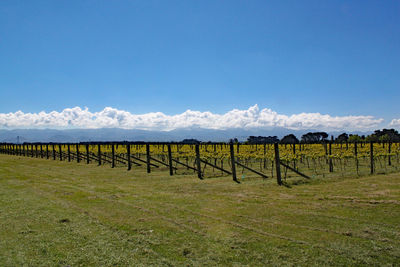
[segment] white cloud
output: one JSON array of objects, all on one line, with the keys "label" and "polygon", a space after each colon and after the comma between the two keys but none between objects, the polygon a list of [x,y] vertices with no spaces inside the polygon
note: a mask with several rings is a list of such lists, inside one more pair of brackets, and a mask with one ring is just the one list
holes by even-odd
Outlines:
[{"label": "white cloud", "polygon": [[396,127],[400,127],[400,119],[394,119],[390,122],[389,126]]},{"label": "white cloud", "polygon": [[[246,110],[241,110],[235,109],[223,114],[215,114],[209,111],[205,112],[188,110],[180,114],[170,116],[160,112],[141,114],[133,114],[129,112],[108,107],[99,112],[92,112],[87,108],[82,109],[80,107],[68,108],[60,112],[54,111],[48,113],[44,112],[34,113],[26,113],[19,111],[12,113],[0,113],[0,128],[103,128],[121,128],[128,129],[161,130],[165,131],[184,128],[195,127],[209,129],[250,128],[263,128],[282,127],[294,130],[310,129],[325,130],[370,130],[378,126],[384,120],[370,116],[337,116],[323,115],[319,113],[304,113],[289,115],[284,115],[267,108],[260,110],[257,104]],[[391,124],[400,125],[400,120],[393,120]]]}]

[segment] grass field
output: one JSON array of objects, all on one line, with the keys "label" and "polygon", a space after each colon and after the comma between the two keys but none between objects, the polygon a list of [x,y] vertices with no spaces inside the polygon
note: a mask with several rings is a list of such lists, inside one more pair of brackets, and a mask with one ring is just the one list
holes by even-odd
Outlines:
[{"label": "grass field", "polygon": [[128,171],[121,168],[112,169],[108,166],[99,166],[13,156],[0,155],[0,266],[158,266],[203,266],[225,265],[229,266],[302,265],[335,265],[340,266],[361,265],[400,266],[400,174],[394,174],[347,178],[343,177],[320,179],[288,181],[288,185],[279,187],[274,180],[250,179],[238,184],[231,181],[231,177],[212,178],[199,181],[194,174],[170,176],[165,171],[146,174],[145,169]]}]

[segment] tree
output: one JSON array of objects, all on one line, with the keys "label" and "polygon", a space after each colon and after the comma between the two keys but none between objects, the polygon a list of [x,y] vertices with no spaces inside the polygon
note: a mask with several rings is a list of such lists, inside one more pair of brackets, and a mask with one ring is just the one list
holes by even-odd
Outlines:
[{"label": "tree", "polygon": [[373,134],[366,136],[365,140],[368,142],[372,142],[370,141],[374,142],[378,141],[378,137],[374,134]]},{"label": "tree", "polygon": [[200,144],[201,142],[196,139],[185,139],[183,140],[179,143],[186,144]]},{"label": "tree", "polygon": [[337,142],[341,142],[342,143],[348,141],[349,137],[347,133],[343,133],[339,135],[336,139]]},{"label": "tree", "polygon": [[309,132],[301,137],[301,141],[304,143],[319,143],[326,140],[328,138],[328,134],[325,132],[313,132],[315,133]]},{"label": "tree", "polygon": [[278,140],[277,136],[270,136],[266,137],[262,136],[255,137],[257,136],[249,136],[247,140],[247,143],[250,144],[270,144],[279,142],[279,138]]},{"label": "tree", "polygon": [[294,135],[292,134],[290,134],[285,136],[281,139],[280,143],[283,144],[298,144],[299,142],[298,138]]},{"label": "tree", "polygon": [[361,142],[362,141],[362,137],[358,136],[360,135],[354,134],[356,135],[350,134],[348,140],[348,142],[353,143],[357,142]]},{"label": "tree", "polygon": [[[380,141],[387,141],[396,142],[400,141],[400,135],[398,131],[394,129],[385,129],[381,130],[376,130],[373,135],[377,138],[374,138]],[[382,137],[385,136],[387,137]]]},{"label": "tree", "polygon": [[377,139],[382,142],[386,142],[391,141],[391,139],[388,134],[384,134],[386,135],[382,135]]},{"label": "tree", "polygon": [[238,139],[236,138],[232,138],[234,139],[230,139],[229,142],[230,143],[235,143],[235,144],[239,143]]}]

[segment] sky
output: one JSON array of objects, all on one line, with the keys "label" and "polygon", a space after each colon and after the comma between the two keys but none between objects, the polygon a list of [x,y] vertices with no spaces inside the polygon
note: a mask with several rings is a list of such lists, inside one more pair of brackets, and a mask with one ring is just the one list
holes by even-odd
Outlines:
[{"label": "sky", "polygon": [[187,127],[224,128],[283,127],[293,129],[319,128],[323,130],[372,130],[385,127],[400,128],[400,1],[318,1],[234,1],[172,1],[99,1],[35,1],[1,0],[0,8],[0,129],[17,128],[92,128],[111,127],[168,130]]}]

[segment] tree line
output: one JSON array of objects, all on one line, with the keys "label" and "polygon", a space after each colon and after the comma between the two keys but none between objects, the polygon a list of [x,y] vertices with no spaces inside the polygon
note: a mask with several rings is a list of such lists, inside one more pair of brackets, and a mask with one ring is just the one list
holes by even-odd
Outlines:
[{"label": "tree line", "polygon": [[[293,134],[286,135],[281,140],[276,136],[249,136],[245,143],[252,144],[269,144],[276,143],[287,144],[310,143],[321,143],[329,141],[329,137],[328,133],[324,132],[309,132],[303,135],[302,135],[300,140]],[[400,135],[398,131],[394,129],[383,129],[381,130],[377,130],[373,133],[367,136],[363,135],[342,133],[335,138],[331,138],[336,142],[343,143],[368,142],[372,141],[377,142],[400,142]],[[232,141],[237,142],[237,139]]]}]

